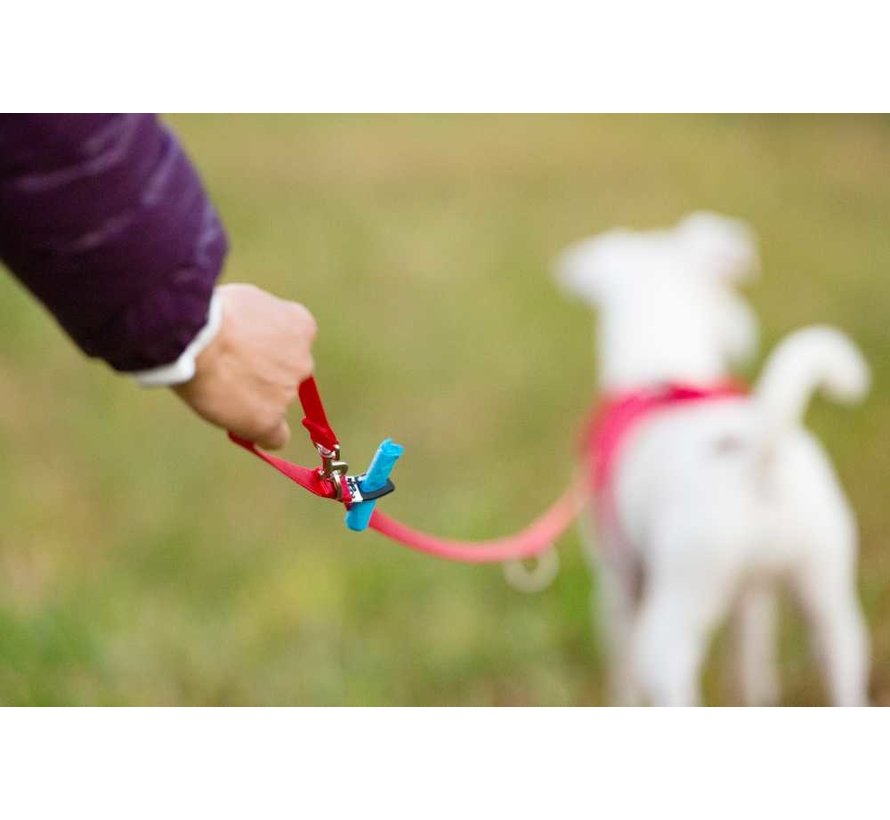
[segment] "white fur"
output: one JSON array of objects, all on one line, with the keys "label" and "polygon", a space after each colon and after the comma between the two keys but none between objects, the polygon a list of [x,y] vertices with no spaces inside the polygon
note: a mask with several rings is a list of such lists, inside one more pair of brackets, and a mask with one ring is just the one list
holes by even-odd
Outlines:
[{"label": "white fur", "polygon": [[[724,376],[727,362],[742,363],[756,351],[757,324],[749,307],[729,286],[759,269],[756,245],[748,230],[739,223],[713,215],[695,214],[672,230],[637,232],[620,229],[578,243],[563,253],[558,265],[558,279],[568,291],[601,308],[599,328],[600,380],[606,390],[630,389],[669,379],[708,383]],[[710,226],[709,240],[704,236]]]},{"label": "white fur", "polygon": [[[779,697],[774,655],[776,587],[783,580],[795,591],[812,628],[832,703],[850,705],[866,703],[867,638],[855,590],[856,528],[854,518],[823,447],[800,424],[811,393],[821,387],[834,399],[859,400],[868,389],[868,370],[856,347],[838,330],[818,326],[796,332],[783,341],[766,364],[762,377],[750,397],[682,405],[653,415],[634,429],[625,443],[614,477],[616,528],[598,533],[604,623],[610,656],[613,700],[620,703],[697,704],[700,671],[713,630],[730,613],[735,619],[737,674],[743,700],[750,704],[773,704]],[[753,315],[731,286],[759,267],[752,233],[740,223],[712,214],[695,214],[671,230],[644,232],[614,231],[573,246],[561,258],[558,275],[566,287],[600,309],[600,377],[604,390],[644,389],[671,380],[707,385],[725,377],[731,363],[753,353],[757,336]],[[641,572],[643,592],[637,597],[627,567],[632,564]]]}]

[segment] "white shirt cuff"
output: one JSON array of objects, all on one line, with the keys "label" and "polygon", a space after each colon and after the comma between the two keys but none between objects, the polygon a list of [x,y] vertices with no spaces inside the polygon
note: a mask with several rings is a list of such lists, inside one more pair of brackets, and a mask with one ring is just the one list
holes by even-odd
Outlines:
[{"label": "white shirt cuff", "polygon": [[177,359],[172,363],[147,370],[128,373],[141,387],[150,387],[171,386],[185,383],[192,379],[195,374],[197,357],[210,343],[218,332],[222,322],[222,300],[215,291],[210,302],[207,322]]}]

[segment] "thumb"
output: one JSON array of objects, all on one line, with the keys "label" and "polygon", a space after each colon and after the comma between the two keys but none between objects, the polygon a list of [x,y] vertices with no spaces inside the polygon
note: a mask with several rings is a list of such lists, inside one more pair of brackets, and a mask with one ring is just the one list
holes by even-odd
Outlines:
[{"label": "thumb", "polygon": [[279,449],[285,446],[289,441],[291,433],[288,423],[283,420],[277,426],[271,430],[264,433],[256,438],[256,444],[265,449]]}]

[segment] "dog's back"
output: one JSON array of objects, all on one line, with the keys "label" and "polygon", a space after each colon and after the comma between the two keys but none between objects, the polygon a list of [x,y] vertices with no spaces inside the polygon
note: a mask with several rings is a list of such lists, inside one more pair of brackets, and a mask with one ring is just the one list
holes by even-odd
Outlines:
[{"label": "dog's back", "polygon": [[615,477],[616,508],[630,544],[646,545],[659,540],[653,533],[668,530],[671,518],[697,516],[703,528],[719,527],[724,550],[740,540],[766,547],[765,557],[771,563],[803,539],[788,529],[809,528],[825,508],[826,495],[842,498],[828,458],[819,442],[802,427],[803,412],[814,390],[822,388],[837,401],[850,402],[862,399],[868,387],[868,371],[860,353],[842,333],[826,326],[802,329],[786,338],[770,358],[752,395],[682,405],[651,416],[629,439]]}]

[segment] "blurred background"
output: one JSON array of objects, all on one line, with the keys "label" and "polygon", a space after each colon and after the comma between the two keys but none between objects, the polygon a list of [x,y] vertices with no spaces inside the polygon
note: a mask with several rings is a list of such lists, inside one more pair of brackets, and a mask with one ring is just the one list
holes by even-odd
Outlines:
[{"label": "blurred background", "polygon": [[[861,524],[860,588],[873,642],[872,699],[890,705],[890,559],[887,472],[890,461],[890,229],[890,119],[878,118],[619,116],[169,116],[197,164],[228,228],[233,246],[224,280],[247,280],[308,305],[320,322],[316,372],[330,415],[353,465],[363,465],[381,438],[390,434],[407,447],[385,508],[410,523],[443,535],[484,538],[516,530],[553,499],[570,474],[579,424],[595,394],[592,315],[562,297],[549,276],[551,259],[570,241],[620,224],[645,227],[669,224],[691,209],[708,208],[748,220],[760,234],[765,275],[747,293],[761,320],[762,357],[783,334],[806,323],[829,322],[851,332],[874,368],[874,389],[866,405],[851,410],[815,400],[807,419],[833,457]],[[142,391],[82,356],[13,279],[0,278],[0,704],[441,704],[580,705],[604,702],[603,656],[590,622],[591,581],[574,532],[561,541],[562,571],[548,591],[528,597],[507,587],[499,568],[457,565],[419,556],[372,534],[347,534],[338,509],[315,500],[227,442],[165,391]],[[797,612],[785,602],[781,650],[784,703],[821,704],[825,699]],[[724,639],[720,634],[705,677],[707,703],[731,702],[721,664]],[[286,457],[312,465],[316,455],[297,424]]]}]

